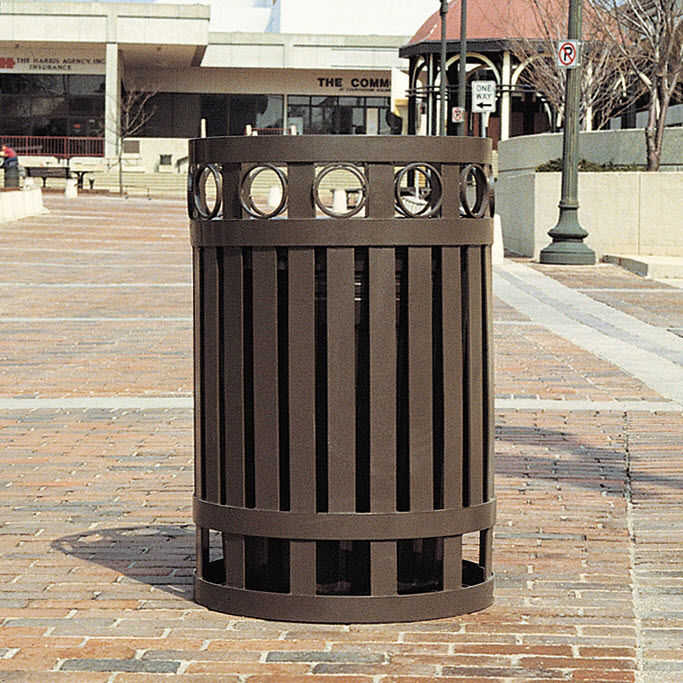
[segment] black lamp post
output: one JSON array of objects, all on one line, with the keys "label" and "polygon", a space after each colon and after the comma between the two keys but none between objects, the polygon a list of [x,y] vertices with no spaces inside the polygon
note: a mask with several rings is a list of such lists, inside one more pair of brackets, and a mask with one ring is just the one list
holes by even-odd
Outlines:
[{"label": "black lamp post", "polygon": [[458,135],[464,136],[467,135],[467,127],[468,117],[466,111],[466,36],[467,0],[461,0],[460,44],[459,73],[458,98],[458,105],[465,113],[462,120],[458,125]]},{"label": "black lamp post", "polygon": [[443,136],[447,134],[447,119],[448,111],[447,88],[447,73],[446,66],[447,58],[446,35],[446,19],[448,12],[448,0],[441,0],[440,16],[441,20],[441,41],[440,50],[441,71],[440,88],[441,110],[439,125],[439,134]]},{"label": "black lamp post", "polygon": [[[548,264],[585,265],[595,265],[595,252],[582,242],[589,233],[578,223],[578,144],[581,73],[581,64],[577,54],[577,66],[568,70],[566,88],[563,142],[562,188],[559,206],[560,211],[558,223],[547,233],[553,241],[540,252],[540,262]],[[570,0],[569,8],[568,35],[569,40],[581,40],[582,0]]]}]

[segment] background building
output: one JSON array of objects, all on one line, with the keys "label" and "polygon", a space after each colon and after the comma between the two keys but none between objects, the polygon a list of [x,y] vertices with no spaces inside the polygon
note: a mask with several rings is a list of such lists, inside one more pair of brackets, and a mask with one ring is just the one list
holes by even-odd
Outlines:
[{"label": "background building", "polygon": [[23,154],[57,154],[49,145],[64,144],[62,156],[87,155],[116,157],[122,93],[141,89],[156,93],[150,104],[154,114],[136,134],[142,141],[141,154],[150,158],[186,155],[186,138],[201,135],[243,134],[248,125],[262,133],[289,131],[293,125],[299,133],[387,134],[401,131],[396,119],[388,115],[392,107],[392,88],[403,93],[407,82],[400,69],[408,67],[397,51],[433,7],[432,0],[321,1],[314,5],[304,0],[224,0],[208,5],[168,3],[52,2],[0,1],[0,20],[3,28],[0,42],[0,136],[11,138]]}]

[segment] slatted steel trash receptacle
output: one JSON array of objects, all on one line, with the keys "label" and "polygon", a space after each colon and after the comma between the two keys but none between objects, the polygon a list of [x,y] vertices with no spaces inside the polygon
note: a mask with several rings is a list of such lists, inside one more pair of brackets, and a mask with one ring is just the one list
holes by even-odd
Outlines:
[{"label": "slatted steel trash receptacle", "polygon": [[[440,618],[479,610],[493,603],[492,530],[494,522],[491,279],[491,246],[493,233],[490,140],[470,138],[326,136],[200,138],[191,142],[188,193],[194,261],[195,352],[195,492],[193,513],[197,529],[196,601],[209,608],[233,614],[281,620],[332,622],[382,622]],[[269,173],[276,189],[258,184]]]}]

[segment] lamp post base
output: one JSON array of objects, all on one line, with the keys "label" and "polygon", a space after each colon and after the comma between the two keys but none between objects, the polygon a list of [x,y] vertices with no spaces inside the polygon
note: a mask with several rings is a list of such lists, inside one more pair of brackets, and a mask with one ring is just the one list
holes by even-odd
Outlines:
[{"label": "lamp post base", "polygon": [[595,265],[596,261],[595,253],[582,242],[560,241],[562,242],[553,242],[542,250],[539,257],[540,263],[562,265]]},{"label": "lamp post base", "polygon": [[594,265],[596,261],[595,252],[584,244],[583,240],[589,233],[580,226],[578,219],[578,203],[564,200],[560,201],[560,215],[557,225],[547,233],[553,241],[540,252],[540,262],[547,264],[570,265]]}]

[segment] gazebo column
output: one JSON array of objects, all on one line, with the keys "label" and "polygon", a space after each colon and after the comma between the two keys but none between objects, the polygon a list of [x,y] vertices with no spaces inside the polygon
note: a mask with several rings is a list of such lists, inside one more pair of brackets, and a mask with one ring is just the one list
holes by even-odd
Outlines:
[{"label": "gazebo column", "polygon": [[505,50],[503,54],[501,86],[502,86],[500,122],[500,140],[507,140],[510,136],[511,102],[511,56],[509,50]]},{"label": "gazebo column", "polygon": [[435,55],[430,52],[429,57],[428,79],[429,87],[428,91],[427,128],[427,135],[436,135],[437,108],[436,89],[436,72]]},{"label": "gazebo column", "polygon": [[410,61],[409,74],[408,109],[408,135],[415,135],[419,128],[419,123],[418,119],[419,115],[416,91],[418,81],[417,76],[417,58],[411,56]]}]

